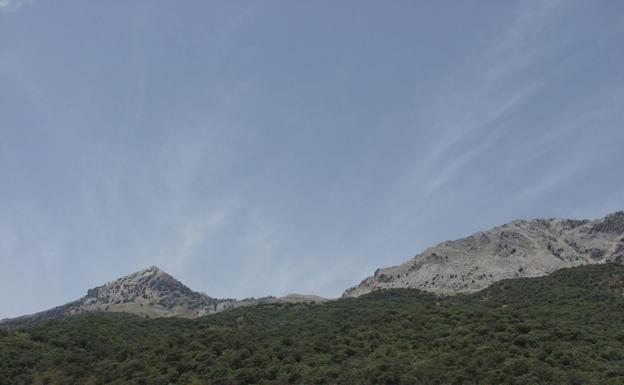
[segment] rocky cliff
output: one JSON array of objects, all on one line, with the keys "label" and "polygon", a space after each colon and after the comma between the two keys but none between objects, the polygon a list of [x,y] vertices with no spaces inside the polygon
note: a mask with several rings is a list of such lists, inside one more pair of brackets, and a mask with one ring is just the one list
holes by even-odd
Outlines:
[{"label": "rocky cliff", "polygon": [[499,280],[509,278],[543,276],[563,267],[610,262],[624,263],[624,211],[619,211],[597,220],[551,219],[519,220],[457,240],[444,242],[429,248],[401,265],[376,270],[374,274],[344,292],[343,297],[355,297],[378,289],[391,288],[414,288],[430,292],[443,293],[469,292],[482,289]]},{"label": "rocky cliff", "polygon": [[195,292],[156,266],[152,266],[143,270],[89,290],[85,296],[77,300],[49,310],[13,319],[3,320],[2,323],[10,327],[19,327],[49,319],[63,318],[70,315],[91,312],[123,312],[152,317],[167,317],[176,316],[188,318],[194,318],[238,307],[280,301],[274,297],[250,298],[241,300],[212,298],[203,293]]}]

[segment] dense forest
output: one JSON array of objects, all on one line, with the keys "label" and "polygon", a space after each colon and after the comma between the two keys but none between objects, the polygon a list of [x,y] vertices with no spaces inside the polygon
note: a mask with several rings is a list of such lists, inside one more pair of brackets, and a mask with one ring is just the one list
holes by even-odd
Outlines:
[{"label": "dense forest", "polygon": [[321,304],[271,304],[239,309],[194,320],[172,318],[150,319],[124,314],[88,314],[44,323],[28,329],[14,331],[0,330],[0,384],[349,384],[602,384],[624,384],[624,266],[608,264],[559,270],[548,277],[502,281],[478,293],[443,297],[412,290],[384,290],[354,299],[342,299]]}]

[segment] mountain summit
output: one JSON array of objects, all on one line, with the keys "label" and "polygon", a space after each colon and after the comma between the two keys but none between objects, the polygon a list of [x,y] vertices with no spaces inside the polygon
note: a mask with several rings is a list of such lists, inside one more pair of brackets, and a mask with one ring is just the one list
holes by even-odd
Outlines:
[{"label": "mountain summit", "polygon": [[542,276],[564,267],[611,262],[624,263],[624,211],[619,211],[597,220],[552,219],[519,220],[454,241],[447,241],[427,249],[399,266],[377,269],[374,274],[342,293],[346,297],[355,297],[378,289],[391,288],[412,288],[439,293],[449,293],[477,291],[501,279]]},{"label": "mountain summit", "polygon": [[86,296],[79,300],[78,312],[97,311],[104,311],[127,312],[150,316],[179,316],[194,317],[215,312],[218,304],[229,300],[219,300],[197,292],[193,291],[155,265],[143,270],[89,290]]},{"label": "mountain summit", "polygon": [[[376,270],[374,274],[344,292],[343,297],[355,297],[375,290],[389,288],[413,288],[436,293],[473,292],[484,288],[501,279],[542,276],[564,267],[613,262],[624,264],[624,211],[619,211],[597,220],[553,219],[518,220],[457,240],[444,242],[429,248],[403,264]],[[203,293],[195,292],[156,266],[151,267],[88,290],[87,295],[73,302],[36,314],[0,321],[4,326],[19,327],[44,320],[91,312],[123,312],[152,317],[169,317],[174,316],[194,318],[238,307],[266,303],[325,302],[325,298],[309,295],[293,294],[278,298],[274,297],[250,298],[241,300],[212,298]]]},{"label": "mountain summit", "polygon": [[42,312],[11,319],[0,321],[10,327],[19,327],[50,319],[62,318],[70,315],[93,312],[119,312],[136,314],[151,317],[168,317],[175,316],[187,318],[194,318],[238,307],[278,301],[275,297],[251,298],[241,300],[212,298],[203,293],[195,292],[167,273],[155,266],[151,266],[146,269],[120,278],[89,290],[85,296],[75,301]]},{"label": "mountain summit", "polygon": [[85,296],[75,301],[41,312],[16,318],[0,320],[0,324],[12,328],[17,328],[51,319],[57,319],[76,314],[99,312],[113,312],[128,313],[151,317],[172,317],[195,318],[235,308],[266,303],[276,303],[323,302],[327,299],[312,295],[292,294],[279,298],[271,296],[238,300],[234,299],[217,299],[200,292],[195,292],[167,273],[156,266],[151,266],[145,269],[88,290]]}]

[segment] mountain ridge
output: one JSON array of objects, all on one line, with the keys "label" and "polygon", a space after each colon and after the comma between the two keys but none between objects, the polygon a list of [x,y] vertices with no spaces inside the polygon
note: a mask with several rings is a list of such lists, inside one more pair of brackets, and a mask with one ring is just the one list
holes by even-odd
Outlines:
[{"label": "mountain ridge", "polygon": [[395,288],[413,288],[441,294],[478,291],[502,279],[543,276],[565,267],[572,267],[580,265],[611,262],[624,264],[624,211],[618,211],[596,220],[559,219],[555,218],[513,221],[457,240],[443,242],[426,249],[409,260],[398,265],[377,269],[372,276],[363,279],[360,283],[345,290],[342,297],[355,297],[378,289]]},{"label": "mountain ridge", "polygon": [[[456,240],[443,242],[428,248],[402,264],[379,269],[356,285],[345,290],[342,297],[356,297],[379,289],[408,288],[441,294],[449,294],[478,291],[504,279],[537,277],[545,275],[565,267],[612,262],[624,264],[624,211],[617,211],[597,220],[559,219],[554,218],[527,220],[517,220]],[[172,317],[195,318],[240,307],[268,303],[324,302],[328,300],[314,295],[290,294],[279,298],[271,296],[238,300],[213,298],[204,293],[194,291],[155,265],[88,290],[85,296],[75,301],[40,312],[15,318],[0,320],[0,324],[9,327],[18,327],[77,314],[96,312],[120,312],[136,314],[148,317]]]},{"label": "mountain ridge", "polygon": [[204,293],[194,291],[155,265],[125,276],[88,290],[86,295],[79,299],[57,307],[32,314],[0,320],[0,324],[12,328],[21,327],[51,319],[56,319],[78,314],[104,312],[112,312],[129,313],[149,317],[171,317],[196,318],[240,307],[266,303],[285,302],[289,303],[304,302],[321,302],[326,299],[315,296],[296,294],[290,294],[282,298],[271,296],[257,298],[233,299],[219,299],[211,297]]},{"label": "mountain ridge", "polygon": [[179,318],[143,319],[135,315],[119,313],[87,313],[13,332],[0,329],[0,384],[261,384],[272,385],[295,384],[309,385],[324,384],[462,384],[469,385],[532,384],[570,385],[575,384],[620,385],[624,383],[624,334],[620,325],[624,314],[624,265],[608,263],[561,269],[545,277],[502,280],[477,293],[451,296],[440,296],[414,289],[379,290],[356,298],[343,298],[323,304],[271,304],[241,308],[193,320],[183,320]]}]

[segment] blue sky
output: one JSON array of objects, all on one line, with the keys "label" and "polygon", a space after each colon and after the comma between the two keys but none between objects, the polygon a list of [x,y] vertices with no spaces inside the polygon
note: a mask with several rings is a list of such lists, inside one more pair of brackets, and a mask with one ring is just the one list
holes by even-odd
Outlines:
[{"label": "blue sky", "polygon": [[158,265],[194,289],[216,297],[241,297],[302,292],[334,297],[380,267],[397,264],[439,241],[461,237],[517,218],[550,217],[595,218],[624,207],[624,70],[624,2],[615,1],[481,1],[477,2],[355,1],[130,1],[0,0],[0,317],[17,316],[58,305],[85,295],[86,289],[151,265]]}]

